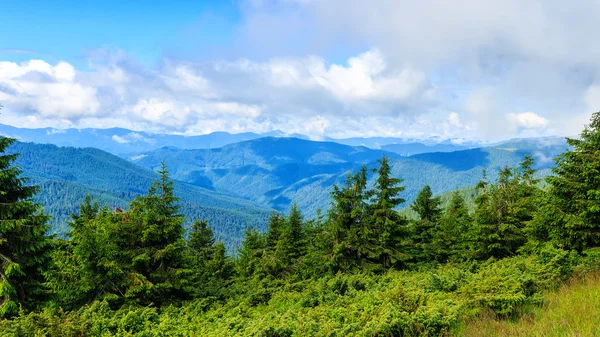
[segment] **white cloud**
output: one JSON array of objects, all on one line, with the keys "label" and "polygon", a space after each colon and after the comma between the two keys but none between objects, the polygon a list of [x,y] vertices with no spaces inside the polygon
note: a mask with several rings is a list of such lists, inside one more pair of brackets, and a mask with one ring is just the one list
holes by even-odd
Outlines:
[{"label": "white cloud", "polygon": [[67,131],[63,129],[57,129],[53,128],[51,129],[46,131],[46,133],[47,135],[62,134],[66,133]]},{"label": "white cloud", "polygon": [[98,112],[100,104],[96,96],[96,88],[85,85],[76,81],[76,72],[72,65],[61,61],[55,66],[40,60],[32,60],[20,64],[9,62],[0,62],[0,100],[13,110],[32,111],[44,117],[76,119],[85,116],[91,116]]},{"label": "white cloud", "polygon": [[592,34],[600,17],[600,3],[592,1],[575,2],[534,0],[525,2],[517,0],[398,1],[378,0],[296,0],[254,1],[241,3],[241,21],[232,40],[235,55],[200,61],[185,60],[181,57],[166,58],[156,67],[144,66],[121,51],[97,51],[92,53],[88,70],[76,69],[66,61],[53,64],[38,59],[20,63],[0,62],[0,101],[4,103],[3,122],[26,126],[124,127],[159,132],[193,134],[224,130],[233,132],[281,130],[288,133],[305,133],[315,138],[353,136],[388,136],[495,139],[527,135],[576,134],[592,113],[600,108],[600,39]]},{"label": "white cloud", "polygon": [[507,114],[507,118],[509,122],[518,127],[530,129],[534,129],[543,128],[547,127],[549,123],[548,120],[540,116],[533,112],[524,112],[520,113],[511,113]]},{"label": "white cloud", "polygon": [[154,143],[154,139],[149,139],[140,134],[135,132],[131,132],[123,136],[114,135],[110,138],[114,141],[118,143],[123,144],[135,142],[139,142],[141,141],[149,143]]}]

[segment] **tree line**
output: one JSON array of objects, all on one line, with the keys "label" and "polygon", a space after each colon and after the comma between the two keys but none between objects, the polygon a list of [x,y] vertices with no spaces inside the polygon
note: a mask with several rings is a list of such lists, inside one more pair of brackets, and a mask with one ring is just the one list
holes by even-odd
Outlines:
[{"label": "tree line", "polygon": [[[377,274],[392,269],[413,269],[425,264],[457,263],[495,259],[534,253],[548,246],[578,252],[600,245],[600,112],[595,114],[578,139],[567,139],[571,149],[558,156],[552,175],[546,178],[549,187],[542,189],[534,168],[534,158],[526,155],[519,167],[503,167],[495,181],[488,181],[485,174],[479,183],[474,212],[469,212],[466,202],[458,192],[454,193],[448,206],[442,209],[439,197],[434,196],[429,186],[424,186],[410,207],[419,215],[417,219],[409,219],[396,210],[404,205],[402,180],[393,176],[387,157],[382,158],[377,169],[370,171],[366,167],[349,175],[344,183],[332,187],[330,209],[313,219],[305,219],[297,207],[293,205],[288,215],[274,213],[270,216],[266,233],[249,227],[236,257],[227,256],[223,243],[216,242],[209,224],[197,219],[186,232],[181,210],[165,165],[159,170],[159,177],[145,195],[136,197],[126,210],[102,207],[89,196],[81,205],[79,212],[70,216],[68,239],[46,236],[48,218],[33,200],[37,188],[29,185],[19,169],[12,164],[18,155],[2,154],[15,140],[0,137],[0,317],[10,317],[22,310],[36,310],[47,306],[75,309],[97,300],[105,301],[115,308],[128,304],[161,306],[201,298],[224,300],[237,290],[236,285],[259,280],[279,280],[290,282],[340,273],[364,272]],[[378,177],[372,187],[367,184],[370,173]]]}]

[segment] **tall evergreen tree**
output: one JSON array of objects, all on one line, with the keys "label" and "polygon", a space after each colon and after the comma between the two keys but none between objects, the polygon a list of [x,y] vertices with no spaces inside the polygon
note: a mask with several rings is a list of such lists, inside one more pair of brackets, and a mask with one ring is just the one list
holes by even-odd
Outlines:
[{"label": "tall evergreen tree", "polygon": [[450,260],[455,261],[467,259],[471,257],[471,252],[472,240],[470,235],[472,218],[470,217],[466,203],[459,191],[455,191],[452,195],[450,202],[448,206],[439,219],[433,232],[431,248],[436,260],[443,263]]},{"label": "tall evergreen tree", "polygon": [[[57,303],[66,308],[72,308],[98,298],[103,298],[105,294],[119,292],[113,286],[121,283],[109,277],[108,270],[102,267],[103,262],[115,261],[111,258],[106,258],[116,253],[115,242],[107,237],[107,232],[98,227],[108,215],[107,209],[100,209],[97,202],[93,202],[89,193],[80,206],[78,214],[72,212],[69,224],[71,229],[68,235],[70,240],[56,239],[52,255],[52,268],[48,275],[48,280],[47,284],[54,294]],[[99,217],[104,218],[99,221]]]},{"label": "tall evergreen tree", "polygon": [[284,265],[289,266],[291,262],[297,259],[305,253],[305,241],[302,216],[295,203],[293,204],[288,217],[284,223],[278,243],[277,248],[278,254]]},{"label": "tall evergreen tree", "polygon": [[548,194],[540,200],[541,208],[528,228],[528,232],[539,242],[551,240],[568,249],[574,249],[581,251],[589,247],[600,247],[600,112],[595,112],[588,123],[580,134],[579,139],[567,138],[567,143],[572,148],[558,156],[555,160],[556,164],[553,170],[553,174],[545,179],[549,184]]},{"label": "tall evergreen tree", "polygon": [[22,170],[12,164],[19,154],[5,154],[6,149],[16,141],[10,138],[0,137],[0,316],[9,316],[16,313],[20,304],[28,308],[33,307],[43,296],[44,273],[49,261],[49,242],[45,235],[48,230],[47,222],[48,218],[41,210],[40,206],[32,200],[37,191],[37,187],[27,185],[28,179],[21,177]]},{"label": "tall evergreen tree", "polygon": [[205,264],[213,255],[215,241],[214,236],[212,229],[208,225],[208,220],[200,221],[196,220],[190,228],[188,246],[191,249],[192,253],[198,260],[197,262],[201,264]]},{"label": "tall evergreen tree", "polygon": [[532,167],[534,162],[532,156],[526,156],[519,167],[515,168],[506,167],[499,172],[498,178],[495,184],[487,184],[476,201],[477,207],[475,212],[474,237],[477,255],[481,258],[495,257],[500,258],[514,255],[526,242],[524,229],[528,222],[532,220],[533,215],[537,210],[538,206],[536,202],[539,190],[535,185],[537,181],[534,177],[535,171]]},{"label": "tall evergreen tree", "polygon": [[402,251],[402,243],[406,240],[407,232],[407,220],[394,209],[398,206],[406,201],[398,195],[403,191],[405,187],[400,185],[402,180],[391,176],[391,171],[388,159],[385,155],[379,162],[378,177],[375,183],[374,199],[371,212],[371,221],[373,228],[373,232],[372,257],[381,264],[384,268],[388,268],[401,262],[407,258]]},{"label": "tall evergreen tree", "polygon": [[328,255],[329,259],[329,266],[333,271],[342,270],[348,270],[356,266],[362,265],[369,259],[369,245],[372,232],[369,215],[369,206],[368,201],[372,195],[372,191],[367,190],[367,169],[363,166],[361,170],[355,174],[350,174],[345,181],[345,186],[341,188],[334,184],[332,195],[332,206],[329,212],[328,226],[327,231],[332,236],[331,241],[331,250]]},{"label": "tall evergreen tree", "polygon": [[266,244],[268,249],[272,251],[276,249],[281,236],[282,230],[284,226],[285,220],[284,216],[274,211],[269,217],[267,223],[267,229],[268,227],[266,238]]},{"label": "tall evergreen tree", "polygon": [[179,199],[174,194],[174,187],[164,161],[159,172],[159,179],[152,184],[147,195],[138,197],[131,203],[129,214],[123,221],[133,224],[134,234],[123,232],[126,237],[134,240],[127,243],[128,247],[123,247],[131,256],[131,276],[134,284],[140,285],[127,288],[127,296],[142,302],[149,301],[155,303],[159,303],[173,299],[175,295],[180,295],[188,280],[189,272],[185,267],[184,259],[186,244],[183,236],[184,230],[182,225],[184,220],[180,212]]},{"label": "tall evergreen tree", "polygon": [[265,254],[266,246],[266,241],[264,235],[253,228],[248,227],[245,231],[245,236],[241,246],[238,252],[237,267],[238,275],[245,278],[249,278],[255,276],[262,276],[258,274],[262,271],[261,266],[261,260]]},{"label": "tall evergreen tree", "polygon": [[432,246],[432,242],[436,226],[442,211],[440,207],[441,202],[439,197],[434,197],[429,185],[425,185],[419,193],[410,208],[419,214],[419,220],[415,221],[411,229],[410,238],[412,259],[416,261],[423,261],[427,262],[433,260],[435,254]]}]

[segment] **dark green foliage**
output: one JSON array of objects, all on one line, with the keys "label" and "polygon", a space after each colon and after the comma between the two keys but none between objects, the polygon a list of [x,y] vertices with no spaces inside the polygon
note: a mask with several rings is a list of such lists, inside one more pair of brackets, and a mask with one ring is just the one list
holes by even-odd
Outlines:
[{"label": "dark green foliage", "polygon": [[240,276],[248,278],[256,274],[262,270],[260,262],[265,252],[266,246],[266,241],[263,234],[259,232],[254,228],[247,228],[245,232],[245,238],[238,252],[237,271]]},{"label": "dark green foliage", "polygon": [[[162,336],[166,335],[265,336],[357,335],[372,336],[448,336],[458,323],[472,318],[480,312],[491,311],[499,317],[516,317],[524,308],[542,303],[542,293],[568,279],[573,274],[599,270],[597,255],[593,249],[584,250],[585,256],[561,247],[577,248],[594,246],[594,237],[574,233],[546,211],[560,208],[555,191],[547,194],[539,188],[532,157],[526,156],[519,167],[501,169],[493,183],[482,180],[477,191],[467,191],[467,198],[475,201],[475,213],[471,214],[463,192],[457,191],[444,199],[434,196],[429,184],[423,188],[410,207],[419,218],[410,222],[395,209],[404,202],[402,180],[393,174],[387,157],[380,160],[376,178],[370,180],[366,165],[346,178],[345,185],[333,187],[331,207],[325,216],[305,219],[295,204],[287,216],[274,213],[269,217],[266,233],[249,226],[235,260],[228,256],[224,244],[216,240],[208,221],[193,221],[188,235],[184,235],[182,208],[164,163],[145,195],[136,196],[126,209],[101,207],[90,196],[86,197],[77,214],[71,214],[69,239],[49,239],[52,259],[49,270],[39,271],[45,278],[46,309],[31,313],[22,311],[12,320],[0,320],[0,335],[71,335]],[[30,307],[35,301],[27,299],[24,307]],[[543,221],[549,221],[553,226],[543,227]],[[572,238],[585,238],[585,244]],[[568,186],[556,180],[559,187]]]},{"label": "dark green foliage", "polygon": [[514,169],[506,167],[500,171],[496,184],[489,184],[483,181],[480,185],[482,191],[476,200],[477,206],[475,214],[474,237],[478,257],[484,259],[491,257],[501,258],[514,255],[526,242],[524,231],[526,223],[531,220],[538,207],[537,198],[540,192],[536,185],[537,181],[533,178],[535,172],[532,168],[533,160],[531,156],[526,156],[520,167]]},{"label": "dark green foliage", "polygon": [[267,223],[266,245],[271,251],[275,250],[282,234],[282,230],[284,226],[285,222],[285,217],[277,212],[273,212],[270,216]]},{"label": "dark green foliage", "polygon": [[437,262],[442,262],[467,260],[472,258],[472,251],[473,243],[470,234],[472,219],[470,215],[465,201],[459,192],[455,191],[452,195],[450,202],[448,206],[438,220],[434,229],[430,246],[431,253]]},{"label": "dark green foliage", "polygon": [[398,195],[404,190],[404,186],[400,186],[402,179],[391,177],[391,173],[388,158],[384,156],[379,162],[378,177],[375,183],[375,190],[374,199],[371,209],[371,219],[373,230],[372,236],[374,240],[371,244],[374,248],[370,256],[376,261],[380,261],[382,268],[388,268],[395,265],[397,266],[408,258],[402,250],[402,244],[406,238],[408,229],[408,221],[394,209],[406,201]]},{"label": "dark green foliage", "polygon": [[348,176],[344,187],[340,188],[334,184],[332,195],[332,206],[329,212],[328,226],[327,231],[331,237],[331,250],[329,254],[329,266],[333,271],[341,270],[346,271],[358,266],[362,266],[372,256],[370,243],[371,229],[368,201],[374,193],[367,189],[367,169],[363,166],[361,170],[355,174]]},{"label": "dark green foliage", "polygon": [[224,287],[234,275],[234,266],[232,260],[226,255],[224,243],[220,242],[215,243],[213,232],[206,221],[195,221],[190,230],[189,237],[187,244],[188,248],[186,257],[189,265],[190,270],[189,285],[186,290],[190,294],[197,298],[212,297],[222,297]]},{"label": "dark green foliage", "polygon": [[278,255],[284,265],[288,266],[295,260],[305,254],[305,245],[304,226],[301,214],[296,205],[293,205],[290,212],[289,216],[283,224],[278,242],[276,247]]},{"label": "dark green foliage", "polygon": [[425,185],[411,206],[412,209],[419,215],[419,219],[413,222],[410,234],[409,250],[412,254],[412,259],[417,262],[427,262],[436,260],[436,249],[433,245],[434,236],[436,235],[436,228],[443,209],[440,208],[441,202],[439,197],[434,197],[429,185]]},{"label": "dark green foliage", "polygon": [[119,232],[119,242],[123,245],[119,247],[131,260],[126,263],[126,267],[129,271],[128,278],[133,280],[123,295],[127,298],[132,298],[143,303],[157,303],[170,302],[183,295],[182,290],[186,285],[189,271],[184,264],[184,257],[186,245],[183,235],[184,231],[182,226],[184,219],[179,212],[181,208],[176,204],[179,200],[174,194],[173,183],[169,178],[169,174],[164,164],[159,172],[159,180],[155,181],[150,188],[147,195],[138,197],[131,203],[130,210],[121,217],[119,225],[123,227]]},{"label": "dark green foliage", "polygon": [[581,251],[588,247],[595,247],[600,246],[600,174],[600,111],[592,115],[590,122],[581,133],[579,139],[567,139],[568,144],[573,148],[556,157],[556,165],[553,169],[553,175],[548,177],[547,181],[550,185],[547,197],[541,201],[542,207],[532,224],[531,233],[540,243],[551,239],[566,248]]},{"label": "dark green foliage", "polygon": [[18,167],[12,165],[19,155],[15,154],[5,154],[6,149],[16,141],[10,138],[0,137],[0,317],[6,317],[17,313],[20,305],[24,305],[29,309],[44,298],[42,286],[44,279],[43,275],[49,260],[49,240],[45,235],[48,230],[47,222],[48,218],[41,210],[40,205],[32,201],[38,187],[28,185],[28,179],[21,177],[22,172]]}]

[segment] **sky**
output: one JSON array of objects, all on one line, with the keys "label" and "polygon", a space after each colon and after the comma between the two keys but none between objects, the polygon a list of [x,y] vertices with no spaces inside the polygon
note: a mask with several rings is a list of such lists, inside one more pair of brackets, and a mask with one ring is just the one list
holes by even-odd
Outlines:
[{"label": "sky", "polygon": [[492,141],[518,137],[577,136],[593,112],[600,110],[600,36],[595,33],[600,17],[600,1],[516,0],[418,0],[257,0],[185,1],[22,1],[0,0],[0,102],[4,107],[0,115],[0,123],[19,127],[92,128],[122,127],[147,132],[195,135],[217,131],[261,133],[276,130],[307,135],[314,139],[382,136],[412,138],[436,138],[463,141]]}]

